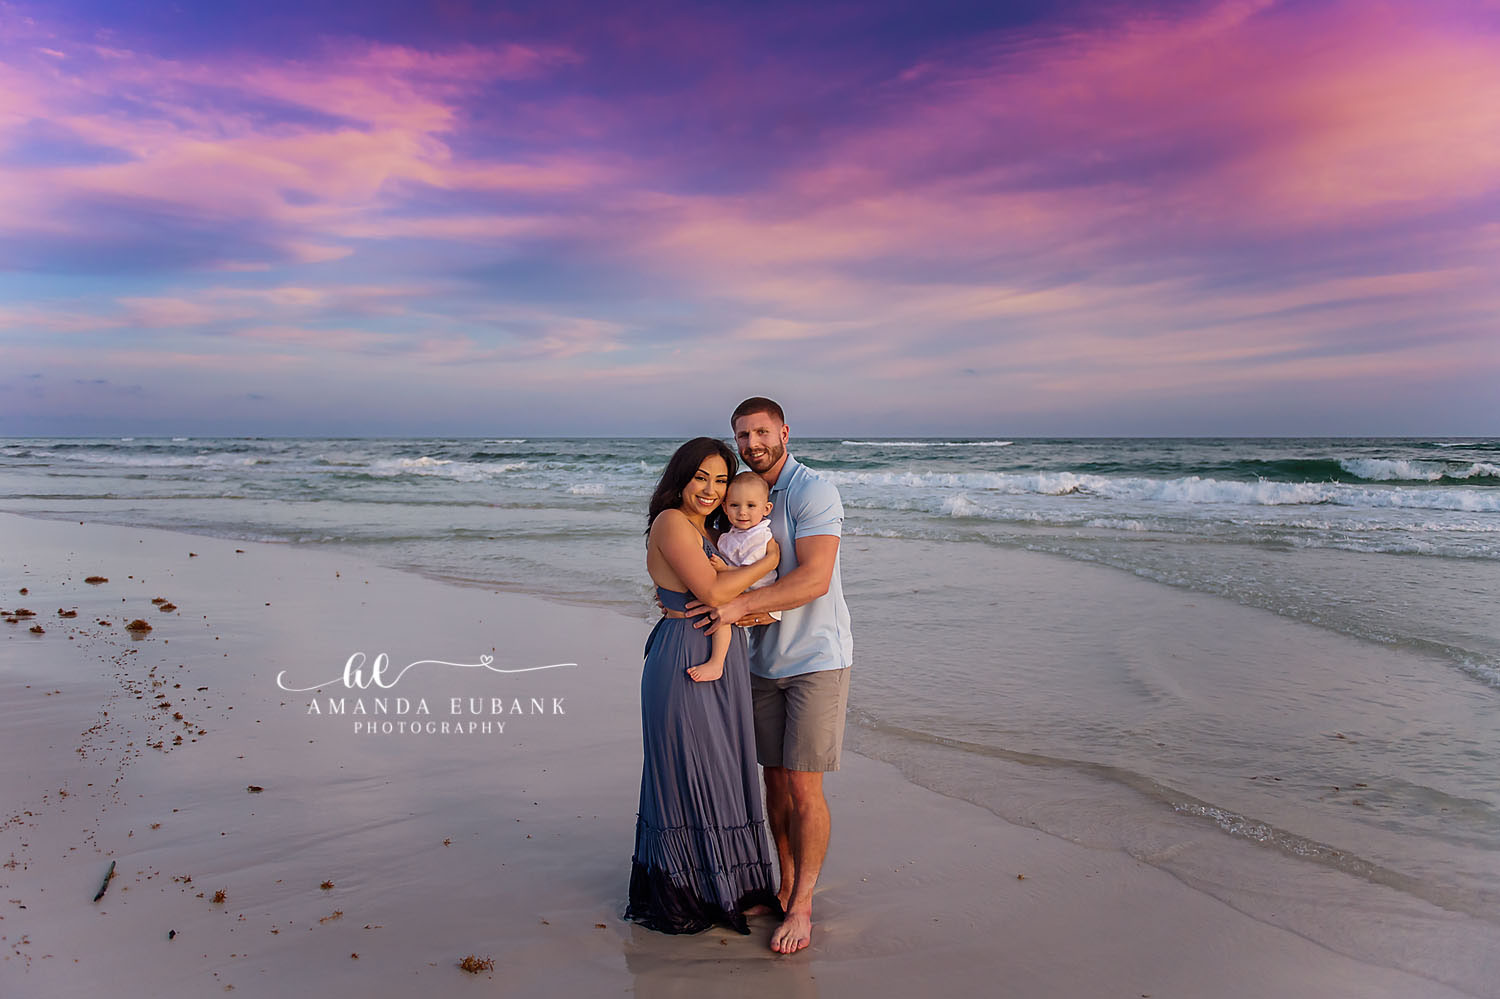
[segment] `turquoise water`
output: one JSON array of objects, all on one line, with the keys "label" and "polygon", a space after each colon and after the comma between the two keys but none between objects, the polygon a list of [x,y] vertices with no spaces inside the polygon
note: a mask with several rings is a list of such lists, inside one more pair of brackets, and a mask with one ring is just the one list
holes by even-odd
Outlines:
[{"label": "turquoise water", "polygon": [[[1309,869],[1333,869],[1448,913],[1500,924],[1500,439],[793,440],[792,452],[838,484],[846,505],[843,575],[857,635],[852,741],[924,782],[1063,835],[1123,846],[1148,859],[1186,823],[1226,842],[1254,843]],[[640,439],[494,439],[12,439],[0,441],[0,509],[36,516],[152,526],[240,539],[335,548],[428,576],[613,608],[647,620],[654,612],[643,567],[644,501],[677,441]],[[1083,774],[1112,791],[1090,800],[1060,800],[1046,775]],[[1000,797],[989,793],[1016,770],[1035,776],[1036,793]]]},{"label": "turquoise water", "polygon": [[[1362,638],[1429,649],[1482,683],[1500,687],[1500,647],[1487,585],[1500,558],[1500,440],[1457,440],[798,440],[794,452],[840,485],[853,535],[1028,548],[1112,566],[1170,586],[1211,593]],[[46,516],[158,526],[246,539],[359,547],[383,562],[433,574],[636,608],[647,592],[630,538],[639,532],[645,498],[676,441],[643,439],[15,439],[0,441],[0,508]],[[1328,552],[1371,554],[1382,568],[1355,581],[1326,569]]]}]

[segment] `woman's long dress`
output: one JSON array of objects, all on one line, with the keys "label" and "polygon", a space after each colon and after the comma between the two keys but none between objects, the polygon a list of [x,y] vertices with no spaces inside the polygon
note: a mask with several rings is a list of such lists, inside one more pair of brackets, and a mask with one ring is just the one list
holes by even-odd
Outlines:
[{"label": "woman's long dress", "polygon": [[[744,909],[763,904],[780,911],[772,884],[773,873],[757,768],[745,635],[736,628],[722,678],[695,683],[685,670],[709,660],[710,639],[688,619],[662,617],[647,640],[641,690],[644,761],[627,918],[666,933],[694,933],[720,923],[748,934]],[[658,587],[659,600],[669,609],[683,611],[691,595]]]}]

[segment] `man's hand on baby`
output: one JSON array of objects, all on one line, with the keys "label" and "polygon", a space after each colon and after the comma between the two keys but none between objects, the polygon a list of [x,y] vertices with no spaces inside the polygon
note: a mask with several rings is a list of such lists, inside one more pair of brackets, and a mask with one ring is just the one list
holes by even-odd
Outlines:
[{"label": "man's hand on baby", "polygon": [[742,604],[740,598],[736,598],[727,604],[716,608],[695,600],[687,603],[685,611],[695,628],[709,628],[708,634],[712,634],[729,622],[741,627],[750,627],[768,624],[774,620],[768,612],[746,613],[732,620],[726,615],[736,612]]}]

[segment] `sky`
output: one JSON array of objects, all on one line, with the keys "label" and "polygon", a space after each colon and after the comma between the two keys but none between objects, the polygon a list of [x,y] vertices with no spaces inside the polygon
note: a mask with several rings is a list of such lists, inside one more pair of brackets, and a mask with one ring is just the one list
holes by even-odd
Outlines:
[{"label": "sky", "polygon": [[0,0],[0,435],[673,435],[721,431],[741,397],[771,395],[802,435],[1386,436],[1500,434],[1500,1],[899,3],[544,2],[7,2]]}]

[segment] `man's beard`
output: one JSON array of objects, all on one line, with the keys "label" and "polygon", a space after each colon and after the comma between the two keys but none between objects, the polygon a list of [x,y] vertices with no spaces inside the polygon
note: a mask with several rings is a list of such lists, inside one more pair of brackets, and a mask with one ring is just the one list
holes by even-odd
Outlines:
[{"label": "man's beard", "polygon": [[742,453],[741,456],[753,471],[761,473],[775,466],[785,453],[785,448],[782,444],[778,443],[766,448],[763,455],[759,460]]}]

